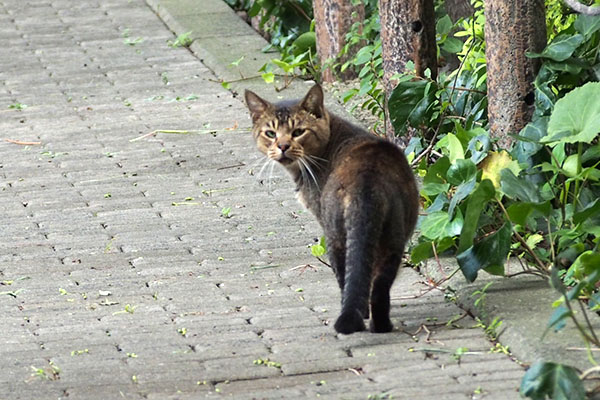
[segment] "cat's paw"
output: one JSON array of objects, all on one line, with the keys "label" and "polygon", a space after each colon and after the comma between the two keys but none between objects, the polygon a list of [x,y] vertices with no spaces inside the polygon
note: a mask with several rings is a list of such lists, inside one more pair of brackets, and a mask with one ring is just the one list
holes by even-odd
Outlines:
[{"label": "cat's paw", "polygon": [[349,334],[360,331],[364,331],[366,328],[361,313],[357,310],[351,310],[353,311],[343,313],[340,315],[334,325],[335,330],[339,333],[345,334]]},{"label": "cat's paw", "polygon": [[381,319],[377,321],[373,319],[370,322],[369,330],[373,333],[387,333],[392,331],[393,329],[393,325],[389,318],[384,318],[386,319]]}]

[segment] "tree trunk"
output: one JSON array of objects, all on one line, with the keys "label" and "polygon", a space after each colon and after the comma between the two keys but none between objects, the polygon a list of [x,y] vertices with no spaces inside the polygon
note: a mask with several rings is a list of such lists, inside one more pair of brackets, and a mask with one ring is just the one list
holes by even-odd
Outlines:
[{"label": "tree trunk", "polygon": [[[446,13],[447,13],[453,23],[456,23],[460,18],[464,18],[472,16],[474,12],[474,8],[471,4],[469,0],[445,0],[444,4]],[[460,60],[456,54],[444,54],[446,65],[440,65],[440,68],[446,68],[446,70],[450,71],[458,69],[460,65]],[[454,35],[459,29],[456,28],[451,31],[451,35]],[[459,40],[465,41],[466,37],[460,37]]]},{"label": "tree trunk", "polygon": [[[337,58],[346,41],[346,36],[355,20],[363,21],[365,16],[364,11],[364,7],[362,3],[357,6],[352,6],[351,0],[314,0],[313,7],[315,22],[317,53],[322,64],[328,60]],[[356,73],[352,68],[348,68],[337,76],[343,80],[356,78]],[[335,79],[331,68],[327,68],[322,71],[322,79],[326,82],[333,82]],[[343,63],[352,57],[352,51],[336,61]],[[352,18],[353,11],[357,13],[356,20]]]},{"label": "tree trunk", "polygon": [[546,44],[545,8],[543,0],[495,0],[484,2],[486,21],[485,28],[488,96],[488,116],[491,136],[499,139],[498,143],[501,148],[508,148],[514,140],[508,134],[517,134],[531,119],[534,109],[535,97],[533,83],[540,64],[539,59],[526,57],[526,52],[541,52]]},{"label": "tree trunk", "polygon": [[[435,21],[433,0],[379,0],[379,8],[381,23],[382,52],[384,73],[383,84],[388,99],[396,84],[391,78],[394,74],[404,72],[406,63],[410,60],[414,62],[417,75],[424,76],[425,69],[430,69],[432,78],[435,79],[437,75],[437,53],[435,37]],[[394,136],[393,130],[388,121],[386,129],[388,137]]]},{"label": "tree trunk", "polygon": [[445,8],[447,13],[453,22],[456,22],[458,19],[468,17],[472,15],[474,11],[474,9],[469,0],[445,0]]}]

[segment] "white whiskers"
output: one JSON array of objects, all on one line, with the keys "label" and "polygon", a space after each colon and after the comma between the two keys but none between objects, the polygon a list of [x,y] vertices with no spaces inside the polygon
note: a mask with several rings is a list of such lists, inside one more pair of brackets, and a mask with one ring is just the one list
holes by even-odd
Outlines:
[{"label": "white whiskers", "polygon": [[320,170],[321,170],[325,167],[322,165],[328,162],[328,160],[316,156],[308,155],[304,155],[304,157],[303,158],[316,168]]},{"label": "white whiskers", "polygon": [[[266,156],[265,155],[263,164],[260,169],[258,173],[256,174],[256,178],[261,185],[267,184],[268,192],[271,193],[271,185],[275,161]],[[268,168],[268,175],[266,178],[262,175]],[[259,159],[259,161],[263,161],[263,159]]]},{"label": "white whiskers", "polygon": [[309,183],[309,179],[308,175],[310,175],[310,177],[314,183],[318,191],[320,188],[316,177],[312,169],[307,161],[304,160],[307,158],[298,158],[298,160],[296,160],[300,163],[298,165],[302,174],[303,178],[303,180],[306,180],[308,184]]}]

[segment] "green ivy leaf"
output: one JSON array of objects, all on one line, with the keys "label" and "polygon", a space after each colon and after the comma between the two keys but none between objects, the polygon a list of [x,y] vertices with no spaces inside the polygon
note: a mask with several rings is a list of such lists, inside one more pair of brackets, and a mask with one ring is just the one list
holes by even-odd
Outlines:
[{"label": "green ivy leaf", "polygon": [[470,158],[473,163],[477,164],[482,161],[486,157],[488,152],[491,147],[491,142],[488,136],[484,135],[478,135],[469,141],[467,149],[471,154]]},{"label": "green ivy leaf", "polygon": [[496,192],[492,182],[486,178],[485,180],[481,181],[469,198],[465,215],[463,228],[461,232],[458,250],[458,253],[462,253],[473,245],[473,243],[478,225],[480,216],[485,206],[490,200],[494,198]]},{"label": "green ivy leaf", "polygon": [[271,62],[281,68],[284,72],[289,74],[289,73],[293,72],[294,68],[294,66],[282,60],[278,59],[272,59]]},{"label": "green ivy leaf", "polygon": [[354,63],[356,65],[362,65],[366,63],[371,60],[372,56],[373,46],[369,45],[370,46],[365,46],[363,47],[357,52]]},{"label": "green ivy leaf", "polygon": [[590,218],[597,217],[600,213],[600,199],[595,199],[594,201],[588,204],[580,211],[574,214],[573,218],[573,222],[576,224],[582,223]]},{"label": "green ivy leaf", "polygon": [[397,134],[401,134],[405,132],[410,121],[414,125],[415,121],[424,120],[426,111],[429,109],[428,104],[434,101],[435,97],[435,90],[429,90],[426,97],[426,90],[429,82],[425,80],[418,80],[416,81],[401,81],[391,93],[388,103],[388,108],[392,125]]},{"label": "green ivy leaf", "polygon": [[262,7],[262,5],[260,1],[255,1],[252,6],[248,12],[248,17],[252,18],[258,15]]},{"label": "green ivy leaf", "polygon": [[[600,253],[589,250],[579,255],[570,267],[568,272],[572,275],[577,279],[582,281],[587,280],[593,278],[593,272],[597,269],[600,264]],[[597,282],[588,282],[592,286]]]},{"label": "green ivy leaf", "polygon": [[600,19],[596,16],[592,16],[580,14],[574,24],[575,29],[579,32],[585,36],[586,40],[590,38],[596,31],[600,30]]},{"label": "green ivy leaf", "polygon": [[528,53],[527,56],[534,58],[546,58],[560,62],[567,60],[577,48],[585,40],[584,36],[580,34],[570,35],[558,35],[541,53]]},{"label": "green ivy leaf", "polygon": [[526,226],[529,218],[533,215],[540,215],[548,217],[552,211],[552,207],[549,200],[543,203],[523,202],[516,202],[512,204],[507,208],[507,212],[511,221],[517,224],[522,226]]},{"label": "green ivy leaf", "polygon": [[458,159],[449,167],[447,174],[447,178],[448,182],[454,185],[459,185],[468,181],[472,179],[476,176],[477,172],[477,168],[475,164],[470,160],[466,159]]},{"label": "green ivy leaf", "polygon": [[326,252],[326,245],[325,238],[323,235],[320,239],[319,243],[315,244],[310,247],[311,251],[311,254],[315,257],[322,257]]},{"label": "green ivy leaf", "polygon": [[309,50],[315,49],[316,45],[316,37],[315,32],[305,32],[299,36],[293,43],[296,48],[293,54],[296,56]]},{"label": "green ivy leaf", "polygon": [[449,133],[444,137],[436,144],[436,148],[439,148],[448,156],[451,163],[455,163],[459,159],[464,159],[464,150],[460,141],[454,134]]},{"label": "green ivy leaf", "polygon": [[435,196],[441,193],[447,193],[450,188],[450,184],[437,183],[433,182],[427,182],[429,183],[424,183],[421,189],[421,194],[422,194],[426,196]]},{"label": "green ivy leaf", "polygon": [[433,82],[428,82],[425,88],[424,94],[422,99],[416,104],[412,112],[410,113],[408,122],[411,126],[416,127],[423,123],[428,123],[428,111],[435,100],[435,87]]},{"label": "green ivy leaf", "polygon": [[436,33],[440,35],[445,35],[449,34],[452,29],[453,25],[452,21],[448,15],[445,15],[445,16],[439,19],[436,24]]},{"label": "green ivy leaf", "polygon": [[552,327],[556,333],[566,326],[566,319],[570,317],[573,314],[563,305],[561,305],[555,309],[542,336],[542,340]]},{"label": "green ivy leaf", "polygon": [[430,239],[438,239],[447,236],[447,228],[450,222],[448,213],[444,211],[440,211],[429,214],[421,220],[420,227],[420,231],[423,236]]},{"label": "green ivy leaf", "polygon": [[554,400],[585,400],[585,390],[582,382],[578,375],[577,370],[569,366],[548,362],[540,361],[529,368],[521,382],[520,393],[534,400],[545,400],[547,396]]},{"label": "green ivy leaf", "polygon": [[582,155],[581,159],[581,163],[584,164],[588,162],[589,161],[595,161],[600,160],[600,144],[598,144],[594,146],[587,149]]},{"label": "green ivy leaf", "polygon": [[552,90],[551,86],[557,78],[556,71],[549,67],[547,63],[544,63],[538,73],[534,82],[536,105],[536,112],[539,115],[549,115],[557,99],[557,95]]},{"label": "green ivy leaf", "polygon": [[578,75],[584,69],[588,69],[590,66],[584,60],[572,58],[561,62],[557,62],[549,60],[544,64],[548,69],[554,72],[567,73],[565,74]]},{"label": "green ivy leaf", "polygon": [[461,51],[463,47],[464,43],[460,40],[452,37],[447,37],[443,44],[442,45],[442,49],[447,52],[453,54],[455,54]]},{"label": "green ivy leaf", "polygon": [[419,244],[412,249],[411,254],[411,263],[415,265],[427,259],[434,257],[433,245],[434,247],[435,245],[437,254],[440,254],[447,250],[454,245],[454,239],[451,237],[445,237],[438,241],[427,241]]},{"label": "green ivy leaf", "polygon": [[450,202],[448,209],[448,213],[451,218],[454,214],[454,210],[457,205],[468,196],[472,193],[475,187],[476,183],[476,178],[474,175],[471,180],[460,184],[457,188]]},{"label": "green ivy leaf", "polygon": [[513,199],[531,203],[538,203],[542,202],[537,186],[532,185],[523,179],[519,179],[510,169],[506,168],[500,172],[500,179],[501,189],[504,194],[510,198]]},{"label": "green ivy leaf", "polygon": [[264,73],[261,75],[264,81],[264,82],[269,84],[274,82],[275,75],[273,73],[269,72],[265,73]]},{"label": "green ivy leaf", "polygon": [[531,157],[539,151],[543,146],[538,142],[542,137],[546,136],[547,132],[548,117],[541,117],[526,125],[516,137],[518,141],[515,145],[511,153],[511,155],[521,163],[527,163],[532,164]]},{"label": "green ivy leaf", "polygon": [[500,275],[504,275],[504,265],[510,249],[512,230],[511,224],[507,221],[499,230],[483,239],[479,242],[457,255],[457,260],[463,274],[468,281],[472,282],[476,279],[478,271],[483,269],[490,273]]},{"label": "green ivy leaf", "polygon": [[429,183],[434,183],[445,184],[447,181],[446,176],[448,171],[450,167],[450,161],[448,157],[443,157],[439,159],[427,169],[427,174],[422,181],[426,184]]},{"label": "green ivy leaf", "polygon": [[575,143],[580,142],[589,143],[596,138],[600,130],[600,82],[591,82],[573,90],[560,99],[556,104],[548,125],[548,135],[540,140],[552,146],[561,143]]},{"label": "green ivy leaf", "polygon": [[479,167],[482,171],[482,179],[490,179],[496,188],[500,188],[501,173],[503,169],[510,169],[514,174],[518,175],[521,169],[516,161],[511,158],[508,152],[502,150],[497,152],[493,151],[488,153],[488,155],[479,165]]}]

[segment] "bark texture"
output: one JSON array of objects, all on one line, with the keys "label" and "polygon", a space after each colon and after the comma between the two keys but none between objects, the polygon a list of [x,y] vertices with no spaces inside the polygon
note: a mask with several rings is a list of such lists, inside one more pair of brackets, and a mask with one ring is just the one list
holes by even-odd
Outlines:
[{"label": "bark texture", "polygon": [[[314,0],[313,9],[315,21],[316,43],[318,56],[322,63],[332,58],[336,58],[346,42],[346,35],[355,21],[363,21],[365,16],[363,4],[353,7],[350,0]],[[356,78],[356,73],[352,68],[348,68],[344,72],[339,74],[338,78],[345,80]],[[331,82],[335,80],[333,73],[329,67],[322,72],[322,79],[326,82]],[[351,52],[337,61],[343,63],[353,56]],[[356,20],[351,17],[354,11],[357,14]]]},{"label": "bark texture", "polygon": [[485,29],[488,96],[488,114],[491,136],[499,139],[499,147],[508,148],[513,140],[507,134],[516,134],[531,120],[535,99],[533,82],[538,71],[540,60],[526,57],[526,52],[541,52],[546,44],[545,8],[543,0],[495,0],[484,2],[486,21]]},{"label": "bark texture", "polygon": [[455,22],[460,18],[471,16],[473,14],[474,10],[473,6],[470,4],[469,0],[445,0],[445,7],[446,11],[453,22]]},{"label": "bark texture", "polygon": [[[437,54],[435,36],[435,21],[433,0],[379,0],[379,8],[381,24],[382,51],[384,74],[383,84],[386,92],[386,98],[389,97],[396,84],[391,78],[395,74],[404,71],[405,65],[409,60],[413,60],[418,75],[423,76],[426,69],[430,68],[432,78],[437,77]],[[393,136],[393,130],[388,122],[387,131],[389,136]]]},{"label": "bark texture", "polygon": [[433,0],[379,0],[379,6],[381,22],[382,51],[384,72],[384,84],[389,95],[395,85],[389,78],[396,73],[403,71],[407,61],[412,60],[415,64],[417,74],[422,77],[424,72],[429,67],[434,78],[437,74],[437,60],[435,36],[435,24]]}]

